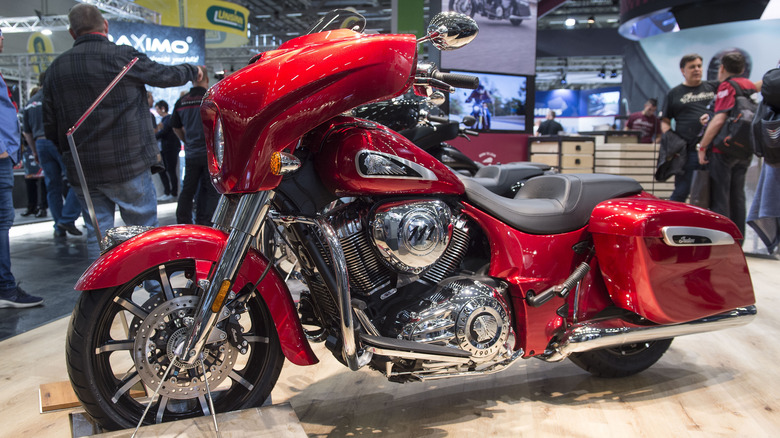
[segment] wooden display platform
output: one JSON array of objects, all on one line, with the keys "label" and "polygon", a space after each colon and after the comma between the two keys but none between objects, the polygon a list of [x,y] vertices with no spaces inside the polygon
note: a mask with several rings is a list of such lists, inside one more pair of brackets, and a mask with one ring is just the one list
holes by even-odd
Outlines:
[{"label": "wooden display platform", "polygon": [[[297,416],[289,403],[216,414],[220,436],[224,438],[233,437],[265,437],[298,438],[307,436]],[[140,427],[135,437],[183,437],[192,438],[207,437],[211,438],[217,436],[212,416],[204,416],[195,418]],[[132,436],[134,429],[129,429],[102,433],[83,412],[73,412],[71,416],[72,436],[75,438],[89,436],[108,438],[122,438]]]},{"label": "wooden display platform", "polygon": [[673,179],[663,182],[654,181],[659,145],[636,143],[630,143],[597,143],[595,147],[595,172],[616,175],[626,176],[637,180],[647,192],[662,198],[668,198],[674,190]]}]

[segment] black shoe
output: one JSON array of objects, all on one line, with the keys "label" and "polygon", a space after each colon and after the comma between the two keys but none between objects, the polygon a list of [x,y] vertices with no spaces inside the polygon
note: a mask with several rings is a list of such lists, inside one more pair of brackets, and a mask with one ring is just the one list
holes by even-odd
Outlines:
[{"label": "black shoe", "polygon": [[47,213],[46,209],[40,209],[35,215],[36,218],[42,218],[47,217]]},{"label": "black shoe", "polygon": [[66,231],[58,227],[57,226],[54,230],[54,235],[53,233],[54,238],[65,238],[66,236]]},{"label": "black shoe", "polygon": [[65,231],[70,234],[76,236],[80,236],[84,234],[76,227],[74,223],[70,222],[72,223],[58,223],[57,226],[58,229]]},{"label": "black shoe", "polygon": [[43,298],[32,296],[28,294],[18,286],[14,290],[0,294],[0,308],[25,308],[38,306],[43,304]]},{"label": "black shoe", "polygon": [[25,217],[33,215],[35,215],[38,213],[38,209],[36,208],[30,208],[28,207],[26,211],[23,213],[21,213],[21,216]]}]

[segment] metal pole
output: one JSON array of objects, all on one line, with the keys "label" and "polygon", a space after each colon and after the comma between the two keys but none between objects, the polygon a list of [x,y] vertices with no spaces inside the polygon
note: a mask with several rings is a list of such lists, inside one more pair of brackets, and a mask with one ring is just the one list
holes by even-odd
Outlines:
[{"label": "metal pole", "polygon": [[102,101],[107,95],[138,60],[137,56],[131,60],[119,73],[79,119],[66,133],[67,138],[73,158],[88,210],[92,220],[99,248],[101,247],[101,239],[102,235],[99,226],[94,207],[88,188],[86,180],[80,160],[74,138],[73,137],[76,131],[86,119]]}]

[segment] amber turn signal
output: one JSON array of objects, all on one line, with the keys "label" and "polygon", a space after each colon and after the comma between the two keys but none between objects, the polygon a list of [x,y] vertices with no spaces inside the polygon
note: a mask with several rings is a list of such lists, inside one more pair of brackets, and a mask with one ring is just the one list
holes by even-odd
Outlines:
[{"label": "amber turn signal", "polygon": [[270,166],[271,173],[278,176],[288,174],[300,168],[301,164],[300,160],[292,154],[281,152],[276,152],[271,155]]}]

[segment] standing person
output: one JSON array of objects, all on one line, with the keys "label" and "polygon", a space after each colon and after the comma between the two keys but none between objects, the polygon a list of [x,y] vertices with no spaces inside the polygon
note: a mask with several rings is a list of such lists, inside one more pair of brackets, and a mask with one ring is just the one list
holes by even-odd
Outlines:
[{"label": "standing person", "polygon": [[[68,15],[70,25],[69,32],[75,41],[73,47],[55,59],[46,74],[44,85],[44,121],[46,137],[56,143],[63,156],[71,184],[80,183],[66,137],[67,132],[127,63],[137,56],[138,61],[81,126],[74,139],[79,148],[79,154],[101,232],[114,227],[114,213],[117,206],[126,225],[158,226],[156,194],[151,177],[151,168],[159,164],[161,159],[154,137],[153,126],[150,120],[145,84],[157,87],[178,86],[197,79],[200,72],[196,66],[185,64],[174,66],[166,66],[152,61],[144,54],[129,46],[114,44],[107,39],[108,24],[96,6],[81,3],[74,6]],[[88,232],[88,256],[97,257],[98,249],[91,221],[86,221]],[[82,188],[76,192],[82,204],[86,205]]]},{"label": "standing person", "polygon": [[[43,303],[42,298],[29,295],[19,287],[11,271],[11,264],[9,231],[15,216],[15,211],[13,205],[13,185],[14,181],[13,168],[20,146],[20,132],[16,106],[2,75],[0,73],[0,308],[21,308],[37,306]],[[4,38],[0,29],[0,54],[3,50],[3,42]]]},{"label": "standing person", "polygon": [[[33,94],[24,110],[24,127],[23,132],[28,144],[33,145],[36,158],[43,169],[47,192],[46,196],[54,221],[54,237],[59,238],[65,237],[67,232],[75,236],[80,236],[84,234],[75,226],[75,221],[80,216],[81,208],[78,198],[75,192],[69,185],[64,183],[65,175],[65,169],[62,158],[55,145],[49,140],[45,138],[42,104],[43,96],[43,88]],[[41,74],[39,81],[43,82],[44,74]],[[63,204],[63,196],[65,196],[65,200]]]},{"label": "standing person", "polygon": [[699,166],[696,145],[702,132],[702,125],[699,118],[708,112],[708,105],[715,97],[717,82],[702,81],[703,70],[702,57],[697,54],[689,54],[683,56],[680,61],[680,70],[684,78],[683,83],[671,89],[667,94],[661,121],[661,130],[664,134],[672,128],[672,120],[675,124],[674,132],[686,142],[686,158],[682,174],[675,175],[675,187],[670,199],[674,201],[685,202],[689,195],[694,171]]},{"label": "standing person", "polygon": [[552,110],[548,110],[546,120],[541,123],[538,128],[537,135],[558,135],[561,131],[565,131],[561,124],[555,121],[556,112]]},{"label": "standing person", "polygon": [[193,88],[176,102],[171,121],[174,132],[185,144],[185,165],[184,178],[176,212],[177,222],[181,224],[192,224],[193,198],[197,195],[195,223],[202,225],[210,225],[211,218],[219,199],[219,195],[211,182],[208,168],[206,142],[200,112],[200,105],[209,83],[208,76],[204,67],[199,67],[202,71],[202,78],[197,81],[193,81]]},{"label": "standing person", "polygon": [[168,113],[169,107],[166,101],[160,100],[154,105],[157,112],[162,118],[155,131],[155,138],[159,140],[163,164],[165,168],[165,172],[160,172],[159,174],[164,190],[164,195],[157,199],[160,201],[171,201],[176,199],[178,195],[178,178],[177,174],[179,153],[181,149],[181,144],[179,138],[173,131],[171,124],[171,115]]},{"label": "standing person", "polygon": [[660,121],[657,116],[657,99],[651,98],[646,102],[642,111],[637,112],[630,114],[626,124],[626,130],[636,130],[641,132],[639,143],[652,143],[660,138],[661,130]]},{"label": "standing person", "polygon": [[[709,164],[710,178],[710,210],[728,217],[737,225],[744,237],[746,222],[746,201],[744,189],[746,174],[751,161],[752,157],[741,159],[724,155],[712,142],[726,122],[729,113],[736,103],[737,91],[733,84],[741,89],[741,95],[747,96],[757,91],[756,87],[749,79],[738,77],[744,71],[746,63],[743,55],[739,51],[725,53],[721,58],[721,63],[718,70],[718,78],[721,82],[718,88],[714,106],[714,114],[707,127],[698,149],[698,163],[703,164]],[[706,153],[712,152],[708,160]]]}]

